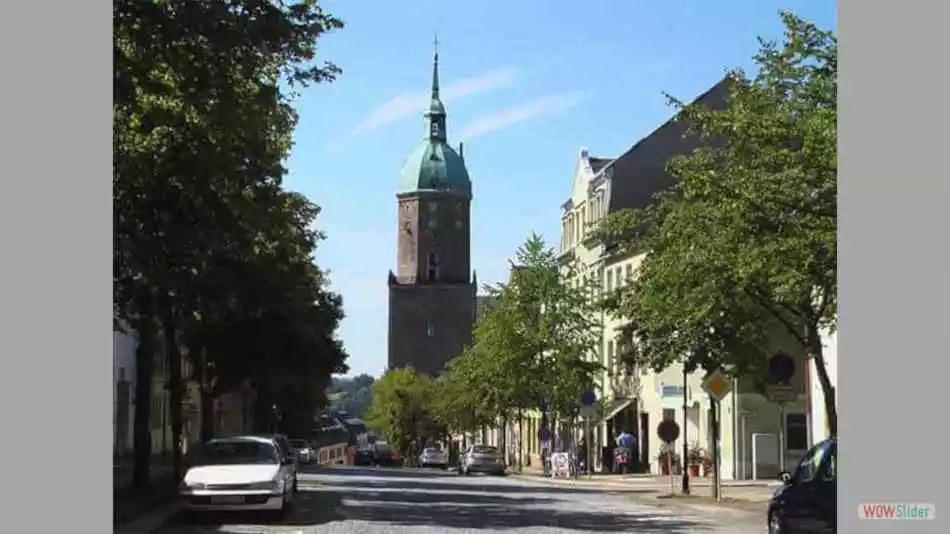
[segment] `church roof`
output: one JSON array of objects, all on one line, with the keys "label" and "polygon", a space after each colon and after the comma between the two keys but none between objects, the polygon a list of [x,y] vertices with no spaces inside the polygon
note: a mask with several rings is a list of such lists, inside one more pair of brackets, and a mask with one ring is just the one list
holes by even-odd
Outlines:
[{"label": "church roof", "polygon": [[468,173],[462,157],[445,142],[430,139],[422,142],[409,156],[400,174],[398,189],[398,193],[407,193],[422,190],[451,191],[467,194],[471,193],[471,185]]},{"label": "church roof", "polygon": [[402,194],[420,191],[449,191],[471,196],[471,183],[461,151],[457,152],[448,144],[446,128],[446,112],[439,93],[438,56],[437,51],[434,57],[430,105],[426,114],[429,125],[427,136],[411,153],[404,164],[399,177],[397,194]]}]

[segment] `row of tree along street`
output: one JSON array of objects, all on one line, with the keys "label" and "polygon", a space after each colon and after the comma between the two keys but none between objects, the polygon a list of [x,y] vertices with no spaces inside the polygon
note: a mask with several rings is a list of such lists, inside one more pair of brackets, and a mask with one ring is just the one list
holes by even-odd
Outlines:
[{"label": "row of tree along street", "polygon": [[538,408],[541,398],[547,398],[551,423],[574,420],[581,391],[592,386],[601,364],[586,357],[595,352],[601,340],[600,309],[624,321],[620,358],[627,368],[660,370],[681,361],[689,371],[718,369],[735,376],[764,377],[769,341],[777,330],[795,340],[815,365],[831,434],[837,433],[834,389],[825,370],[822,335],[836,327],[836,106],[837,42],[835,36],[792,14],[781,13],[786,32],[781,43],[761,41],[754,77],[738,70],[728,73],[729,105],[719,111],[671,100],[690,132],[705,141],[696,152],[669,161],[668,169],[677,184],[659,194],[646,210],[612,213],[597,232],[624,254],[648,252],[633,281],[605,295],[598,280],[578,286],[568,282],[579,278],[557,265],[555,254],[535,235],[519,250],[510,282],[490,289],[495,301],[477,326],[474,345],[448,365],[447,372],[436,382],[406,369],[391,370],[377,382],[367,419],[399,448],[482,427]]},{"label": "row of tree along street", "polygon": [[[345,372],[345,353],[334,333],[342,317],[341,298],[328,290],[325,274],[311,258],[323,236],[312,227],[320,209],[308,199],[281,186],[297,116],[292,106],[293,88],[332,80],[341,72],[334,64],[314,64],[318,37],[343,25],[314,2],[203,1],[177,0],[163,1],[115,0],[114,5],[114,327],[137,335],[134,431],[135,466],[132,485],[140,487],[147,482],[151,449],[149,427],[155,357],[164,359],[169,373],[170,416],[176,478],[180,471],[183,386],[185,379],[196,380],[201,389],[201,439],[212,436],[212,399],[248,382],[256,393],[256,430],[310,431],[313,411],[324,403],[323,392],[332,373]],[[183,357],[196,369],[194,378],[181,376]]]}]

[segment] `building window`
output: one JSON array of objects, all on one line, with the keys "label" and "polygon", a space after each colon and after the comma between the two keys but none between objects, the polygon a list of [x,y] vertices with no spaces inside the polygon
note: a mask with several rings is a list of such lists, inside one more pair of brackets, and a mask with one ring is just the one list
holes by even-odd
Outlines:
[{"label": "building window", "polygon": [[609,294],[614,288],[614,270],[608,270],[606,280],[606,290]]},{"label": "building window", "polygon": [[426,321],[426,333],[427,337],[431,338],[435,336],[435,326],[434,321],[431,320],[431,319]]},{"label": "building window", "polygon": [[430,253],[427,260],[427,280],[430,282],[437,282],[439,274],[439,269],[438,258],[436,254]]},{"label": "building window", "polygon": [[675,421],[676,413],[676,409],[670,408],[663,408],[663,421]]},{"label": "building window", "polygon": [[631,283],[632,282],[633,274],[633,265],[629,263],[626,267],[626,279],[627,283]]},{"label": "building window", "polygon": [[807,423],[805,414],[801,413],[788,413],[785,418],[785,442],[786,450],[791,451],[802,451],[807,450]]},{"label": "building window", "polygon": [[581,234],[582,236],[586,235],[587,225],[588,220],[587,217],[587,210],[586,206],[582,208],[582,213],[581,217],[582,225]]}]

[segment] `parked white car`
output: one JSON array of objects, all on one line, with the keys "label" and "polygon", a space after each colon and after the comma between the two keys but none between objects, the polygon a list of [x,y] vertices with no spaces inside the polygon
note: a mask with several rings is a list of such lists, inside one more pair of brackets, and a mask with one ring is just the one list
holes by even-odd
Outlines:
[{"label": "parked white car", "polygon": [[447,469],[449,461],[447,452],[436,447],[426,447],[423,451],[419,458],[419,465],[424,468],[429,467],[439,467],[437,468]]},{"label": "parked white car", "polygon": [[279,515],[293,502],[295,494],[293,460],[283,455],[274,440],[266,437],[233,437],[213,440],[205,444],[195,457],[195,461],[183,478],[179,490],[185,508],[190,511],[270,511]]}]

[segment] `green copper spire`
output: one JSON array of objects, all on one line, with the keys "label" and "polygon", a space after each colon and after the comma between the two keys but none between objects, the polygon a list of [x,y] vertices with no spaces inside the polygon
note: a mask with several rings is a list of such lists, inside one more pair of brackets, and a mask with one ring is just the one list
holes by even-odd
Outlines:
[{"label": "green copper spire", "polygon": [[438,52],[438,43],[439,45],[437,35],[434,40],[434,52],[433,75],[431,91],[432,91],[432,100],[439,100],[439,87],[438,64],[439,59]]},{"label": "green copper spire", "polygon": [[426,116],[428,118],[429,138],[439,140],[444,142],[447,140],[446,123],[446,112],[443,104],[440,99],[438,66],[439,68],[438,41],[437,36],[434,41],[434,52],[432,81],[430,106]]},{"label": "green copper spire", "polygon": [[440,98],[440,92],[438,70],[438,42],[436,38],[434,55],[430,105],[426,113],[428,131],[425,139],[409,156],[400,174],[397,194],[412,194],[422,191],[451,193],[471,198],[472,188],[464,160],[447,142],[446,127],[446,112]]}]

